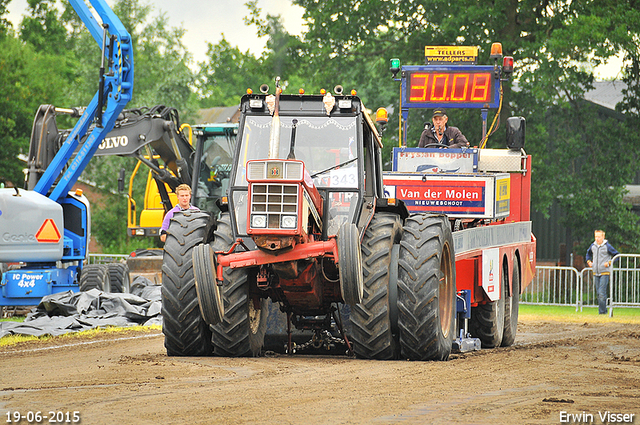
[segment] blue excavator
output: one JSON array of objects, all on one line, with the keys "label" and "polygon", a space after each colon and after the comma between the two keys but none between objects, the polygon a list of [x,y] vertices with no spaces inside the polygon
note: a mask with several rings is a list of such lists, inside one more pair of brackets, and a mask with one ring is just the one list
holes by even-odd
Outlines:
[{"label": "blue excavator", "polygon": [[[31,190],[12,188],[0,189],[0,263],[13,263],[12,267],[2,274],[0,285],[0,306],[24,306],[37,304],[43,296],[69,290],[77,290],[88,250],[90,231],[90,205],[82,192],[71,190],[107,134],[111,131],[124,108],[131,99],[133,90],[134,66],[131,36],[104,0],[88,0],[89,5],[82,0],[69,0],[100,48],[101,55],[98,90],[62,144],[56,148],[57,152],[44,171],[30,181]],[[45,132],[50,130],[45,126],[33,130]]]}]

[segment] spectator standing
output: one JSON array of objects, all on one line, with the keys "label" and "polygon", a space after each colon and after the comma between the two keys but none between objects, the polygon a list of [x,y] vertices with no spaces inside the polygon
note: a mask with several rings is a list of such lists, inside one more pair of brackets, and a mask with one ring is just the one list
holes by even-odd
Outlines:
[{"label": "spectator standing", "polygon": [[612,270],[612,259],[620,253],[605,239],[605,232],[602,230],[595,230],[594,234],[595,240],[590,246],[586,254],[587,265],[592,268],[594,284],[597,291],[599,311],[599,314],[606,314],[607,289],[609,285],[609,281]]}]

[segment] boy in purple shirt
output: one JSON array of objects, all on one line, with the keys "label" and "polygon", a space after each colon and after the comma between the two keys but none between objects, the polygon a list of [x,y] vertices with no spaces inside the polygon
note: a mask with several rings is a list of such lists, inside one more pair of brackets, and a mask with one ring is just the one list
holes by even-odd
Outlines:
[{"label": "boy in purple shirt", "polygon": [[191,205],[190,203],[192,191],[189,185],[185,184],[181,184],[174,190],[177,196],[178,202],[172,209],[168,211],[163,220],[161,228],[161,233],[160,238],[162,242],[166,242],[166,232],[169,227],[170,221],[176,211],[181,211],[189,209],[199,211],[197,207]]}]

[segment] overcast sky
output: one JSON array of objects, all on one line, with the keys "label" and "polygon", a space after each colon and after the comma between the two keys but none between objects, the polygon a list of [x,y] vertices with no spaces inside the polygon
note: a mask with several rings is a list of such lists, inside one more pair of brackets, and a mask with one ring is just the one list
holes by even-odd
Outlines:
[{"label": "overcast sky", "polygon": [[[216,43],[220,41],[223,33],[230,45],[239,47],[242,52],[249,50],[257,56],[261,53],[266,42],[266,38],[256,38],[256,27],[249,27],[244,24],[243,18],[248,15],[248,9],[244,6],[245,0],[143,0],[143,3],[152,4],[155,10],[152,16],[157,16],[161,11],[167,13],[171,27],[181,26],[187,30],[183,41],[197,63],[205,60],[207,43]],[[290,0],[258,0],[257,5],[261,9],[263,19],[267,14],[280,15],[283,19],[285,27],[290,34],[300,35],[304,29],[302,18],[303,11],[301,7],[292,5]],[[622,59],[613,57],[609,64],[597,68],[595,73],[597,78],[603,78],[620,77],[619,73],[622,66]],[[9,12],[8,19],[13,22],[16,29],[27,7],[27,0],[11,0],[7,8]],[[106,0],[111,6],[114,0]]]},{"label": "overcast sky", "polygon": [[[187,30],[183,41],[192,54],[196,62],[204,62],[208,42],[215,43],[220,42],[223,33],[230,45],[239,47],[243,51],[250,50],[258,56],[262,51],[266,42],[266,38],[256,38],[256,26],[246,26],[242,19],[249,14],[244,0],[143,0],[142,3],[151,4],[154,8],[153,16],[157,16],[161,11],[166,13],[171,27],[181,26]],[[283,18],[285,27],[290,34],[299,35],[303,31],[302,18],[303,11],[301,7],[292,5],[290,0],[258,0],[257,5],[261,9],[263,18],[268,14],[279,15]],[[16,29],[27,8],[27,0],[11,0],[7,8],[9,12],[8,19],[13,22]],[[113,5],[114,0],[107,0],[108,4]]]}]

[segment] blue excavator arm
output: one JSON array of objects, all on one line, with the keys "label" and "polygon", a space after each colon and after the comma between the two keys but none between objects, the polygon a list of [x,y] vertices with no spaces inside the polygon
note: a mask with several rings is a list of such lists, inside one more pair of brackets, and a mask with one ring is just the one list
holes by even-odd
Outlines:
[{"label": "blue excavator arm", "polygon": [[[131,37],[121,22],[104,0],[88,0],[95,12],[94,14],[83,0],[69,0],[73,7],[96,41],[102,52],[99,87],[97,92],[34,189],[38,193],[42,194],[57,202],[65,196],[78,179],[106,135],[111,131],[118,116],[132,97],[134,73],[133,55]],[[96,125],[86,139],[81,148],[67,167],[69,160],[94,120]],[[98,23],[95,17],[96,13],[103,23]]]},{"label": "blue excavator arm", "polygon": [[0,306],[35,305],[45,296],[69,290],[77,291],[80,287],[90,236],[90,210],[88,200],[79,192],[70,191],[105,137],[113,128],[118,116],[132,97],[133,83],[133,53],[130,35],[104,0],[69,0],[72,5],[100,47],[101,59],[98,89],[90,103],[32,190],[0,189],[0,263],[19,263],[18,267],[2,273],[0,284]]}]

